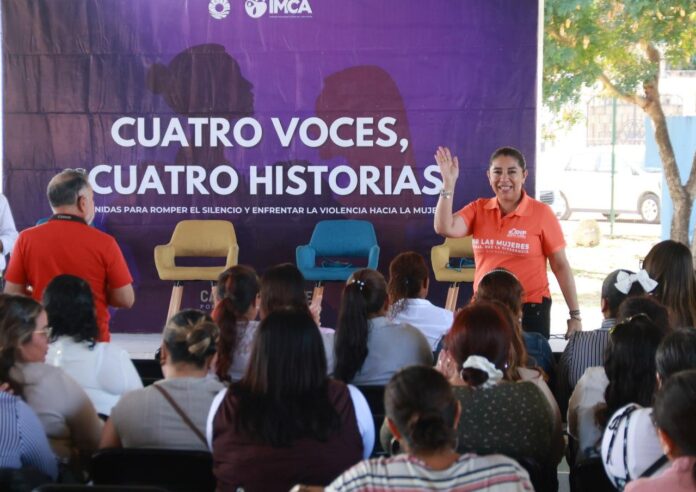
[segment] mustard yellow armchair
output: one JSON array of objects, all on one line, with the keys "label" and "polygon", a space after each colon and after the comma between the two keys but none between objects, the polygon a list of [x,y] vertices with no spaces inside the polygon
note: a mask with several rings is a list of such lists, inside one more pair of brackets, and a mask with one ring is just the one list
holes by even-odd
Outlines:
[{"label": "mustard yellow armchair", "polygon": [[[233,224],[227,221],[217,220],[184,220],[177,224],[168,244],[156,246],[154,250],[155,265],[160,279],[174,281],[174,283],[167,316],[167,320],[180,309],[183,292],[183,281],[208,281],[215,282],[220,274],[228,268],[237,264],[239,249]],[[206,257],[225,258],[225,266],[177,266],[175,261],[177,257]]]},{"label": "mustard yellow armchair", "polygon": [[459,283],[464,282],[474,282],[475,268],[472,261],[468,264],[454,267],[450,265],[450,258],[462,258],[473,259],[474,256],[471,236],[457,238],[446,238],[444,244],[438,245],[431,248],[431,261],[435,279],[442,282],[450,282],[445,308],[454,311],[456,307],[459,289]]}]

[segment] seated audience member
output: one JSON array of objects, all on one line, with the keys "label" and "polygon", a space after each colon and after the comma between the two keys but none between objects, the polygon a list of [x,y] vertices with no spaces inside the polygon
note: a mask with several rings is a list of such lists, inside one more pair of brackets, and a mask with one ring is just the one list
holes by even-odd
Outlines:
[{"label": "seated audience member", "polygon": [[45,363],[50,329],[45,310],[33,299],[21,296],[5,295],[0,298],[0,378],[7,383],[14,394],[20,395],[38,416],[54,452],[62,462],[76,472],[80,470],[80,457],[91,454],[97,447],[102,424],[89,398],[81,387],[61,369]]},{"label": "seated audience member", "polygon": [[688,327],[696,328],[696,278],[694,272],[693,258],[689,248],[683,244],[672,240],[666,240],[654,245],[645,258],[642,266],[659,285],[652,293],[660,302],[668,308],[670,319],[670,324],[673,328]]},{"label": "seated audience member", "polygon": [[433,368],[421,366],[412,366],[397,372],[388,383],[385,392],[386,423],[405,453],[395,457],[374,459],[358,463],[335,480],[324,490],[331,491],[388,490],[431,491],[447,490],[486,491],[527,491],[532,489],[527,472],[510,458],[496,454],[481,456],[472,453],[462,454],[457,452],[457,425],[461,411],[460,404],[447,380]]},{"label": "seated audience member", "polygon": [[[563,452],[563,438],[555,424],[554,414],[543,393],[534,383],[522,381],[515,383],[511,381],[505,371],[513,336],[509,318],[498,304],[477,302],[460,310],[455,317],[452,328],[447,335],[437,368],[454,386],[454,395],[461,404],[462,412],[457,428],[458,442],[457,451],[463,453],[473,452],[481,455],[498,453],[517,458],[533,459],[547,470],[554,472]],[[390,436],[383,425],[381,438],[383,449],[389,449]]]},{"label": "seated audience member", "polygon": [[374,426],[367,402],[357,389],[327,377],[326,362],[320,335],[310,314],[305,310],[273,310],[260,322],[246,373],[242,379],[218,395],[212,405],[208,419],[208,438],[213,454],[213,470],[220,490],[271,491],[287,491],[295,482],[327,485],[346,469],[371,453],[374,441]]},{"label": "seated audience member", "polygon": [[560,412],[557,404],[547,384],[541,369],[547,370],[538,366],[536,357],[531,361],[527,349],[529,345],[543,344],[542,355],[538,358],[548,362],[549,371],[553,372],[553,354],[548,342],[541,334],[533,332],[523,332],[521,324],[523,297],[523,289],[517,278],[510,272],[504,269],[496,269],[488,273],[481,278],[475,296],[475,301],[499,302],[508,310],[511,316],[510,321],[513,327],[513,334],[510,357],[507,367],[510,379],[514,381],[520,380],[531,381],[538,385],[542,390],[559,417],[559,427],[560,425]]},{"label": "seated audience member", "polygon": [[219,379],[225,381],[238,381],[244,374],[249,357],[253,340],[258,324],[256,318],[258,313],[259,287],[259,281],[255,271],[247,266],[237,265],[226,270],[220,274],[214,291],[215,305],[212,316],[220,331],[215,370]]},{"label": "seated audience member", "polygon": [[426,299],[429,285],[429,270],[423,256],[415,252],[404,252],[395,257],[389,267],[389,282],[387,288],[391,305],[389,316],[394,322],[410,324],[422,332],[431,346],[431,350],[435,351],[439,341],[452,325],[453,315],[451,311],[434,305]]},{"label": "seated audience member", "polygon": [[128,352],[110,343],[98,342],[99,330],[96,319],[92,294],[89,284],[80,278],[70,275],[61,275],[54,278],[44,290],[43,301],[51,328],[50,344],[46,358],[47,363],[61,368],[82,387],[90,398],[98,413],[107,416],[122,394],[131,390],[142,388],[142,382],[129,356]]},{"label": "seated audience member", "polygon": [[389,307],[385,278],[376,270],[362,269],[353,273],[344,288],[340,306],[334,345],[335,357],[334,376],[341,381],[364,385],[385,385],[396,371],[407,366],[417,364],[432,365],[432,353],[431,348],[423,334],[411,325],[391,321],[386,317]]},{"label": "seated audience member", "polygon": [[218,328],[209,316],[199,310],[185,309],[171,317],[164,329],[160,360],[164,378],[150,386],[125,394],[113,409],[110,418],[105,425],[99,447],[154,448],[208,450],[204,434],[207,414],[214,397],[224,387],[215,377],[207,377],[211,362],[216,350]]},{"label": "seated audience member", "polygon": [[629,297],[622,302],[619,307],[617,321],[622,322],[638,314],[646,314],[663,333],[669,333],[672,329],[669,316],[668,308],[653,296],[647,295],[635,296]]},{"label": "seated audience member", "polygon": [[[615,325],[610,332],[610,341],[607,347],[604,367],[589,367],[576,386],[569,402],[568,411],[568,433],[578,442],[577,458],[597,456],[602,435],[609,418],[616,410],[629,403],[636,403],[642,406],[649,406],[655,389],[655,353],[660,342],[666,334],[665,330],[654,323],[647,313],[639,313]],[[659,306],[656,301],[645,298],[644,303],[652,302]]]},{"label": "seated audience member", "polygon": [[289,309],[304,310],[310,313],[319,329],[326,355],[329,372],[332,368],[334,359],[334,330],[329,328],[321,327],[320,320],[321,303],[320,299],[310,306],[307,301],[306,293],[304,288],[305,280],[299,269],[291,263],[283,263],[270,268],[262,275],[260,291],[259,316],[262,319],[273,311],[279,309]]},{"label": "seated audience member", "polygon": [[[513,341],[513,360],[511,360],[510,368],[540,367],[549,375],[553,375],[555,362],[551,348],[547,340],[540,333],[523,331],[521,324],[524,291],[521,284],[514,274],[503,268],[499,268],[489,272],[480,279],[474,299],[482,301],[498,301],[505,305],[511,312],[515,318],[515,331]],[[520,375],[521,379],[534,379],[528,376],[533,373],[535,378],[539,371],[527,371],[523,370]],[[517,379],[514,373],[512,378]]]},{"label": "seated audience member", "polygon": [[[13,395],[4,391],[0,388],[0,449],[0,469],[5,468],[20,469],[29,467],[33,468],[51,480],[56,480],[58,473],[57,459],[52,452],[42,425],[31,408],[20,398],[21,394]],[[2,373],[2,368],[0,368],[0,381],[4,381],[7,375]]]},{"label": "seated audience member", "polygon": [[629,296],[635,296],[653,291],[657,284],[650,278],[645,270],[640,270],[637,274],[627,270],[615,270],[607,276],[602,284],[600,306],[604,319],[600,327],[596,330],[576,332],[571,335],[561,357],[559,362],[557,384],[557,396],[560,402],[567,402],[575,386],[587,368],[602,365],[604,360],[604,354],[609,338],[609,330],[615,325],[620,304]]},{"label": "seated audience member", "polygon": [[696,370],[689,370],[676,373],[666,380],[656,396],[653,413],[658,435],[667,456],[671,462],[670,468],[658,477],[641,479],[631,482],[626,488],[627,492],[667,491],[672,492],[696,492],[696,425],[694,425],[694,415],[696,415]]},{"label": "seated audience member", "polygon": [[[668,461],[662,450],[653,421],[653,409],[632,403],[617,410],[609,421],[602,440],[601,453],[606,473],[617,488],[622,489],[627,482],[643,476],[656,476],[668,468]],[[658,347],[656,354],[657,386],[661,386],[671,375],[684,370],[696,369],[696,330],[685,328],[670,332],[662,341]]]}]

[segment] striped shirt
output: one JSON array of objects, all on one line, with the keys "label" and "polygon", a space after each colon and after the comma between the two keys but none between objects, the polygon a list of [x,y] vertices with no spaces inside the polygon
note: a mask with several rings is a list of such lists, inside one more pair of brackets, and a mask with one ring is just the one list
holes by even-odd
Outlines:
[{"label": "striped shirt", "polygon": [[[604,353],[609,341],[609,331],[616,323],[615,318],[608,318],[603,320],[601,327],[597,330],[577,332],[571,336],[559,361],[557,372],[557,387],[556,395],[560,405],[565,407],[577,383],[588,367],[604,366]],[[560,410],[564,412],[564,407]]]},{"label": "striped shirt", "polygon": [[466,454],[460,456],[451,466],[443,470],[433,470],[420,460],[410,455],[401,455],[390,458],[378,458],[360,462],[345,472],[324,490],[340,492],[397,490],[413,492],[424,491],[443,491],[468,492],[483,490],[497,492],[533,491],[527,472],[513,460],[502,455],[479,456],[474,454]]},{"label": "striped shirt", "polygon": [[16,469],[31,466],[55,481],[58,472],[57,461],[50,447],[42,425],[37,416],[26,403],[16,396],[0,391],[0,468],[11,468]]}]

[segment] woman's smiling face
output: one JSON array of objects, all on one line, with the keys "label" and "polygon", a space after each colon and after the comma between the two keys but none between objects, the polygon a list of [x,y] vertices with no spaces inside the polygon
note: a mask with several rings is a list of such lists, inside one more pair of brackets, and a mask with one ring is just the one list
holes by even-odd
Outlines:
[{"label": "woman's smiling face", "polygon": [[512,156],[504,155],[500,155],[493,160],[487,172],[488,179],[492,189],[497,197],[499,203],[504,204],[515,204],[520,200],[523,186],[527,176],[527,171],[523,170],[516,158]]}]

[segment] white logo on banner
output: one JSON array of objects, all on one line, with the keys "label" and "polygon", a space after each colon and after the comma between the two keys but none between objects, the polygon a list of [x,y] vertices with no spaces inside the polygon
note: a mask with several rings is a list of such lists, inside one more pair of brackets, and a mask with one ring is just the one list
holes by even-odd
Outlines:
[{"label": "white logo on banner", "polygon": [[248,15],[254,19],[259,18],[265,14],[267,10],[268,6],[265,2],[265,0],[245,0],[245,9]]},{"label": "white logo on banner", "polygon": [[255,19],[262,17],[268,9],[269,16],[274,17],[310,17],[313,12],[309,0],[268,0],[268,4],[265,0],[245,0],[245,8],[248,15]]},{"label": "white logo on banner", "polygon": [[230,11],[230,5],[229,0],[211,0],[208,7],[209,12],[212,17],[219,20],[224,18],[228,16]]}]

